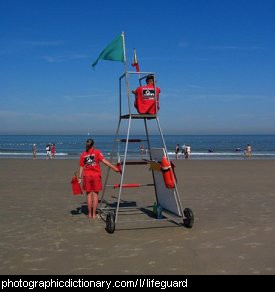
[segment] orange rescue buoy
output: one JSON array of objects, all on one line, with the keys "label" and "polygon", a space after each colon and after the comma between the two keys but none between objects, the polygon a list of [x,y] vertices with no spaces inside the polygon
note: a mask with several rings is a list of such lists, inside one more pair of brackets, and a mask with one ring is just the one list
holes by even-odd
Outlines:
[{"label": "orange rescue buoy", "polygon": [[175,180],[172,167],[166,156],[165,155],[162,159],[161,164],[161,170],[163,174],[163,176],[164,182],[167,188],[171,189],[175,187]]},{"label": "orange rescue buoy", "polygon": [[78,183],[78,178],[75,176],[73,176],[71,182],[72,187],[72,191],[73,195],[79,195],[83,194],[81,186],[79,182]]}]

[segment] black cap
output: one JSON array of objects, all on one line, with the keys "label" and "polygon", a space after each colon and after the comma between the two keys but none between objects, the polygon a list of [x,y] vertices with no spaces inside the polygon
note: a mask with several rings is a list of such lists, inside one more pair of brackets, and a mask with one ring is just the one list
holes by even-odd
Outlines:
[{"label": "black cap", "polygon": [[146,81],[151,79],[154,80],[154,75],[150,74],[151,75],[147,75],[146,80]]}]

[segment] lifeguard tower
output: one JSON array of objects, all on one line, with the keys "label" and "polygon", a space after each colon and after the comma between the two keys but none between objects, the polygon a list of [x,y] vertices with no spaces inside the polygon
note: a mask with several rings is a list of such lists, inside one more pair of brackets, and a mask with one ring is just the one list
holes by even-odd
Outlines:
[{"label": "lifeguard tower", "polygon": [[[142,212],[149,218],[140,222],[156,220],[158,222],[167,220],[181,226],[192,228],[194,221],[194,216],[192,210],[188,208],[183,209],[180,199],[177,183],[174,175],[173,178],[174,188],[167,188],[164,181],[163,174],[163,170],[161,170],[160,163],[165,156],[170,163],[166,145],[159,121],[157,105],[156,82],[154,84],[155,114],[144,114],[134,113],[133,106],[134,104],[133,95],[130,90],[130,80],[134,78],[140,87],[148,75],[152,75],[155,82],[157,76],[152,72],[134,72],[126,71],[119,79],[119,112],[118,123],[110,156],[110,160],[113,164],[116,158],[118,164],[121,168],[121,175],[120,182],[116,184],[110,184],[110,169],[108,168],[98,210],[102,218],[106,223],[106,232],[113,233],[119,224],[126,223],[119,219],[121,214],[133,210]],[[150,193],[153,197],[152,201],[157,202],[152,211],[152,205],[148,206],[125,206],[123,196],[124,190],[137,187],[146,188],[152,187]],[[146,184],[134,183],[129,183],[125,182],[125,177],[128,167],[134,167],[138,165],[142,165],[146,168],[150,167],[151,177],[152,181]],[[147,148],[147,157],[139,160],[135,159],[133,160],[129,159],[129,143],[144,143]],[[152,147],[151,138],[148,128],[148,123],[156,123],[161,142],[159,147]],[[131,133],[133,123],[137,121],[142,121],[144,125],[145,139],[136,138],[132,138]],[[120,154],[121,144],[124,145],[124,153]],[[110,195],[116,190],[116,195]],[[127,221],[127,228],[131,222]],[[123,129],[123,123],[125,127],[125,123],[127,128]],[[109,201],[112,197],[112,202]]]}]

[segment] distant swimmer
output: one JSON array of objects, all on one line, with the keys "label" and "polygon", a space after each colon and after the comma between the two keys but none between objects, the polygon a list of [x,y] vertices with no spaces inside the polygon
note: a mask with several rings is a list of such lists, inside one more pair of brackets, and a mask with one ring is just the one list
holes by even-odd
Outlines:
[{"label": "distant swimmer", "polygon": [[252,154],[252,149],[250,144],[247,144],[247,154],[248,158],[250,158]]},{"label": "distant swimmer", "polygon": [[241,148],[237,147],[236,149],[235,147],[235,151],[241,151]]},{"label": "distant swimmer", "polygon": [[183,156],[185,156],[186,150],[186,146],[184,143],[181,148],[182,150],[181,149],[182,155]]},{"label": "distant swimmer", "polygon": [[188,159],[190,158],[191,150],[191,148],[189,144],[187,144],[186,147],[185,158]]},{"label": "distant swimmer", "polygon": [[51,146],[52,145],[48,144],[46,146],[46,159],[50,159],[51,157]]},{"label": "distant swimmer", "polygon": [[140,145],[140,154],[144,154],[145,153],[145,149],[143,145]]},{"label": "distant swimmer", "polygon": [[175,150],[175,154],[177,160],[178,159],[179,149],[179,144],[176,144]]},{"label": "distant swimmer", "polygon": [[212,149],[208,149],[209,154],[210,153],[213,153],[215,151]]},{"label": "distant swimmer", "polygon": [[51,149],[51,157],[52,159],[55,158],[55,154],[56,148],[55,144],[56,143],[52,144]]},{"label": "distant swimmer", "polygon": [[33,144],[33,159],[36,159],[37,149],[36,144]]}]

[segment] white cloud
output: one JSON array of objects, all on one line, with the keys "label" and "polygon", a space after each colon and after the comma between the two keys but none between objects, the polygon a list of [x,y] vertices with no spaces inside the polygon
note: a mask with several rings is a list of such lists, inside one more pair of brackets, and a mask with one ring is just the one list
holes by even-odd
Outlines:
[{"label": "white cloud", "polygon": [[36,46],[34,47],[38,46],[42,47],[55,46],[59,46],[64,45],[65,42],[62,40],[46,41],[42,40],[42,41],[24,40],[26,41],[22,41],[22,44],[29,46]]},{"label": "white cloud", "polygon": [[64,57],[60,56],[43,56],[42,59],[49,63],[60,63],[65,61]]},{"label": "white cloud", "polygon": [[98,102],[99,98],[101,100],[106,100],[106,101],[110,99],[111,97],[113,100],[112,92],[110,91],[104,90],[100,90],[102,91],[95,91],[92,93],[87,94],[71,95],[67,95],[63,96],[63,99],[67,102],[72,102],[76,100],[83,99],[97,99]]},{"label": "white cloud", "polygon": [[246,51],[261,50],[265,50],[265,48],[263,47],[253,45],[249,46],[242,46],[230,45],[226,45],[218,46],[220,45],[215,45],[213,46],[209,46],[208,49],[213,50],[241,50]]},{"label": "white cloud", "polygon": [[58,63],[65,62],[71,60],[75,60],[86,59],[91,58],[91,56],[86,54],[70,54],[72,55],[50,56],[49,55],[41,56],[43,57],[41,58],[47,62],[52,63]]}]

